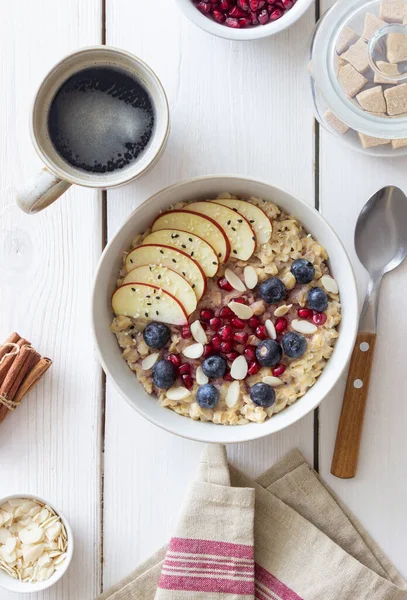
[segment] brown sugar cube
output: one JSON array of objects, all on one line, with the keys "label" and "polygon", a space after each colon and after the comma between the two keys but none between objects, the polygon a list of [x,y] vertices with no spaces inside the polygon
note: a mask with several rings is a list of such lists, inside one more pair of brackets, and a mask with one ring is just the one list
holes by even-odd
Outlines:
[{"label": "brown sugar cube", "polygon": [[403,138],[399,139],[395,139],[391,140],[392,148],[395,149],[401,148],[407,146],[407,138]]},{"label": "brown sugar cube", "polygon": [[392,116],[401,114],[407,112],[407,84],[397,85],[391,88],[387,89],[384,93],[387,105],[387,113]]},{"label": "brown sugar cube", "polygon": [[368,80],[361,74],[351,65],[347,64],[339,70],[338,76],[338,80],[343,89],[348,96],[353,97],[360,92],[367,82]]},{"label": "brown sugar cube", "polygon": [[347,51],[343,53],[340,57],[345,60],[352,65],[355,69],[361,73],[365,72],[369,67],[368,55],[367,48],[367,41],[360,39],[350,47]]},{"label": "brown sugar cube", "polygon": [[378,29],[386,25],[386,22],[379,18],[375,15],[371,13],[366,13],[365,18],[364,24],[364,28],[362,36],[365,40],[369,40]]},{"label": "brown sugar cube", "polygon": [[390,144],[390,139],[377,138],[366,135],[362,133],[358,132],[358,134],[361,144],[363,148],[369,148],[378,146],[383,145]]},{"label": "brown sugar cube", "polygon": [[374,83],[387,84],[393,83],[390,79],[386,79],[385,74],[387,74],[391,77],[392,76],[396,76],[400,74],[397,64],[391,64],[384,61],[376,61],[376,65],[383,74],[380,74],[376,72],[374,74]]},{"label": "brown sugar cube", "polygon": [[389,23],[402,23],[404,19],[405,13],[405,5],[404,0],[383,0],[380,5],[380,18]]},{"label": "brown sugar cube", "polygon": [[386,103],[381,86],[375,86],[375,87],[365,90],[359,93],[356,98],[362,108],[367,111],[377,113],[386,113]]},{"label": "brown sugar cube", "polygon": [[354,43],[358,40],[358,36],[351,28],[347,26],[342,31],[337,41],[336,50],[338,54],[342,54],[346,50]]},{"label": "brown sugar cube", "polygon": [[403,33],[389,33],[387,36],[387,60],[391,63],[398,63],[407,60],[407,36]]},{"label": "brown sugar cube", "polygon": [[339,133],[343,136],[349,129],[349,127],[339,119],[329,110],[324,113],[323,117],[328,124]]},{"label": "brown sugar cube", "polygon": [[347,64],[346,61],[337,55],[336,54],[334,58],[334,62],[335,70],[336,74],[338,74],[340,69]]}]

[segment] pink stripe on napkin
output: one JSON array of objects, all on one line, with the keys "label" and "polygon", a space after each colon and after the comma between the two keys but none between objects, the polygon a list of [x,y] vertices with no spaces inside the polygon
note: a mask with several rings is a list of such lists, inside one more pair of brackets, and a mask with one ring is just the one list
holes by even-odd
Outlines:
[{"label": "pink stripe on napkin", "polygon": [[304,600],[287,586],[264,568],[256,563],[255,566],[255,571],[256,593],[255,598],[259,600]]},{"label": "pink stripe on napkin", "polygon": [[229,557],[253,559],[254,557],[254,550],[253,546],[208,540],[184,538],[172,538],[169,545],[169,551],[180,553],[205,554],[218,556]]}]

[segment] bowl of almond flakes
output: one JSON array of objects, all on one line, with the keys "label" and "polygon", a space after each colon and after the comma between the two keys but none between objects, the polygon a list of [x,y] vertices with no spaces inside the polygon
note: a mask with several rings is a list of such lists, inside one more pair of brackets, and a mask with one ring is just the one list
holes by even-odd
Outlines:
[{"label": "bowl of almond flakes", "polygon": [[61,579],[68,569],[72,558],[74,548],[72,531],[66,518],[49,503],[40,497],[29,494],[15,494],[0,499],[0,587],[12,592],[25,593],[32,593],[44,590],[52,586]]}]

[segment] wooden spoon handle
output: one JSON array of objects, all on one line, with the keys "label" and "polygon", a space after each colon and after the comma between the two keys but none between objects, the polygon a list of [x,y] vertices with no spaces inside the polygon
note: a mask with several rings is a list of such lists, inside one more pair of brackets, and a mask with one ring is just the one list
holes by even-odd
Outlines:
[{"label": "wooden spoon handle", "polygon": [[357,464],[365,410],[369,387],[370,376],[373,360],[376,338],[376,333],[359,333],[356,341],[351,360],[339,424],[331,469],[331,473],[340,478],[353,478],[356,474]]}]

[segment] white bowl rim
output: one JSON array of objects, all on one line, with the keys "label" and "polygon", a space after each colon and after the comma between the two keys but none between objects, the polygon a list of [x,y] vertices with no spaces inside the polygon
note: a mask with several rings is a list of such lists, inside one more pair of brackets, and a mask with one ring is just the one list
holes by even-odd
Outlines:
[{"label": "white bowl rim", "polygon": [[[17,593],[34,593],[42,591],[51,587],[59,581],[66,573],[70,565],[73,556],[74,548],[74,541],[72,529],[67,519],[63,513],[56,508],[54,504],[35,494],[25,493],[14,493],[0,498],[0,506],[11,499],[21,499],[36,500],[53,509],[56,514],[60,517],[66,530],[68,542],[67,553],[64,566],[53,574],[48,580],[35,583],[22,582],[7,575],[5,572],[1,571],[0,584],[0,588]],[[18,590],[8,586],[4,582],[10,580],[14,586],[19,586]],[[5,576],[3,579],[3,572]]]},{"label": "white bowl rim", "polygon": [[[359,314],[358,294],[356,280],[353,268],[344,246],[336,233],[320,212],[313,207],[289,193],[262,180],[255,178],[238,176],[231,174],[212,174],[188,179],[168,186],[160,190],[140,204],[128,217],[106,246],[101,256],[96,269],[93,284],[91,304],[91,324],[97,355],[104,371],[109,377],[114,387],[130,406],[150,422],[168,432],[183,438],[208,443],[214,442],[221,443],[239,443],[259,439],[278,432],[292,425],[317,408],[328,395],[345,370],[353,350],[358,328]],[[314,386],[301,398],[291,406],[285,408],[283,412],[287,413],[293,405],[297,407],[297,417],[287,424],[274,422],[272,431],[265,430],[265,424],[272,423],[273,418],[266,420],[263,424],[253,423],[242,426],[230,426],[216,425],[212,423],[202,423],[203,427],[216,427],[223,431],[233,428],[243,432],[239,439],[220,440],[217,435],[215,440],[211,440],[209,435],[204,433],[206,429],[202,428],[202,434],[190,434],[186,425],[186,431],[175,431],[170,427],[154,418],[135,403],[131,402],[114,377],[104,357],[98,342],[95,308],[97,282],[102,273],[104,261],[111,246],[122,234],[127,225],[139,211],[149,204],[153,204],[156,198],[184,186],[212,180],[219,179],[237,181],[259,184],[278,191],[290,197],[294,202],[299,204],[323,225],[333,239],[347,264],[348,275],[347,288],[348,303],[351,307],[347,319],[347,345],[344,355],[342,365],[336,372],[333,383],[329,384],[328,389],[309,406],[300,403],[312,390]],[[177,415],[176,416],[189,422],[188,418]],[[140,385],[135,379],[135,385]]]},{"label": "white bowl rim", "polygon": [[189,20],[202,29],[214,35],[225,39],[245,41],[261,39],[274,35],[286,29],[302,17],[314,0],[298,0],[293,7],[289,10],[279,19],[268,24],[244,29],[234,29],[218,23],[202,14],[194,5],[191,0],[176,0],[179,7],[184,14]]}]

